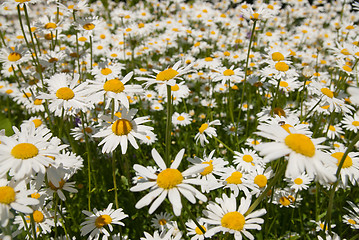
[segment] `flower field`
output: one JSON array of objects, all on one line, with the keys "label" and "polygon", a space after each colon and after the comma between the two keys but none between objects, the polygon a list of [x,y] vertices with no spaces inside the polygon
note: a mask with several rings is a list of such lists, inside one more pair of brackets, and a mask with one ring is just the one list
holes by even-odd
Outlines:
[{"label": "flower field", "polygon": [[266,239],[359,239],[359,110],[358,64],[359,58],[359,2],[345,1],[298,0],[241,2],[236,0],[192,1],[174,0],[120,1],[2,0],[0,7],[0,239],[67,239],[143,240]]}]

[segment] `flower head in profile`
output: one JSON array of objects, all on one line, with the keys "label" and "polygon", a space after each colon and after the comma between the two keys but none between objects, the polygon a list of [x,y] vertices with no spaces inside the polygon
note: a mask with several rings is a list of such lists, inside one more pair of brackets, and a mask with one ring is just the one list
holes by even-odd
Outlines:
[{"label": "flower head in profile", "polygon": [[181,61],[177,61],[173,67],[170,67],[162,71],[157,70],[153,70],[156,75],[152,74],[147,77],[136,77],[136,80],[142,81],[146,81],[145,86],[147,88],[151,85],[156,83],[160,84],[173,86],[176,84],[176,80],[180,80],[182,75],[186,74],[192,71],[192,64],[180,67],[182,63]]},{"label": "flower head in profile", "polygon": [[87,216],[86,221],[81,223],[82,228],[81,229],[81,236],[86,236],[84,235],[90,234],[88,239],[98,239],[101,234],[105,234],[102,239],[107,240],[110,235],[108,231],[113,232],[113,224],[124,226],[124,223],[120,221],[129,216],[123,212],[122,208],[116,209],[117,210],[112,209],[112,203],[110,203],[106,209],[99,211],[95,208],[93,213],[85,210],[81,211]]},{"label": "flower head in profile", "polygon": [[240,205],[237,208],[237,202],[236,198],[232,194],[229,198],[226,194],[222,194],[222,198],[216,198],[215,202],[211,202],[207,205],[207,209],[203,211],[206,218],[203,218],[203,222],[208,224],[212,226],[205,234],[206,237],[211,237],[219,232],[234,234],[235,240],[243,240],[242,234],[246,237],[250,239],[254,239],[254,237],[248,230],[252,229],[261,230],[261,226],[258,224],[262,224],[265,221],[261,218],[267,211],[264,209],[257,210],[247,215],[245,214],[249,208],[251,202],[251,198],[246,198],[242,197]]},{"label": "flower head in profile", "polygon": [[149,213],[152,214],[157,209],[168,195],[169,200],[172,205],[174,213],[178,217],[181,213],[182,205],[181,198],[181,194],[189,201],[193,204],[196,202],[196,198],[202,201],[207,201],[207,197],[191,185],[201,185],[202,181],[197,179],[192,178],[192,175],[202,171],[208,165],[196,165],[182,172],[177,169],[181,163],[185,149],[180,150],[169,168],[168,169],[162,158],[156,150],[152,148],[152,156],[159,168],[159,174],[155,174],[147,168],[141,165],[135,164],[134,169],[138,175],[143,177],[144,181],[137,182],[137,185],[131,188],[130,190],[136,192],[142,191],[147,189],[151,189],[149,193],[139,200],[135,206],[138,209],[148,205],[153,201],[152,205],[149,209]]},{"label": "flower head in profile", "polygon": [[203,146],[206,144],[204,143],[208,144],[209,142],[206,137],[206,135],[211,138],[213,137],[211,136],[217,137],[216,129],[213,127],[210,126],[217,125],[221,125],[220,121],[218,120],[214,120],[214,121],[203,123],[199,129],[198,128],[199,132],[195,135],[196,144],[199,140],[202,147]]}]

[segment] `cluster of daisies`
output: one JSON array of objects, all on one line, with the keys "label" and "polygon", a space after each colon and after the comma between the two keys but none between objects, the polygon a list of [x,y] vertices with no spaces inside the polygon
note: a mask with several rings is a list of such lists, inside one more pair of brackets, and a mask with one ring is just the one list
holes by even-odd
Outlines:
[{"label": "cluster of daisies", "polygon": [[[251,4],[235,0],[201,2],[147,0],[134,4],[81,0],[68,1],[54,0],[6,0],[1,2],[0,29],[0,128],[6,128],[0,134],[0,239],[7,239],[70,239],[74,238],[101,239],[184,239],[199,240],[232,235],[236,239],[310,237],[337,239],[348,237],[359,227],[359,198],[350,194],[356,192],[359,176],[358,136],[359,132],[359,95],[357,66],[359,59],[359,2],[291,1],[255,1]],[[350,198],[329,209],[336,213],[331,225],[324,217],[329,196],[332,191]],[[292,218],[282,224],[288,228],[275,233],[266,232],[282,220],[269,214],[286,214],[289,208],[293,209]],[[67,203],[77,199],[84,184],[88,187],[88,207]],[[92,175],[98,167],[112,173],[113,183]],[[289,222],[300,221],[300,228],[290,228]],[[102,198],[103,189],[115,197]],[[316,205],[315,216],[310,216],[311,205]],[[94,209],[90,201],[103,204]],[[116,185],[116,178],[121,178],[121,188]],[[12,123],[12,129],[5,126],[7,121]],[[129,206],[123,198],[129,199],[133,205]],[[76,184],[73,178],[80,179],[81,184]],[[147,213],[150,218],[137,216]],[[139,212],[131,216],[134,208]],[[95,187],[90,183],[95,178]]]}]

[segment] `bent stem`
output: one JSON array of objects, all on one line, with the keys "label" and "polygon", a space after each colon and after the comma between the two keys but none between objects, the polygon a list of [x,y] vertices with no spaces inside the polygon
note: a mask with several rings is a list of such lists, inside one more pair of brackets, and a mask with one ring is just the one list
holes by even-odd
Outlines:
[{"label": "bent stem", "polygon": [[283,162],[281,167],[280,168],[276,173],[274,177],[271,182],[267,185],[267,187],[262,193],[249,208],[245,214],[244,215],[246,216],[250,214],[259,204],[263,199],[263,198],[267,196],[267,194],[269,191],[277,182],[283,175],[286,169],[286,165],[288,165],[284,162]]},{"label": "bent stem", "polygon": [[114,151],[112,155],[112,172],[113,182],[115,194],[115,201],[116,209],[120,208],[119,207],[118,200],[117,190],[116,173],[116,166],[115,151]]},{"label": "bent stem", "polygon": [[329,200],[326,217],[324,225],[326,228],[325,227],[322,229],[328,229],[330,235],[332,234],[330,226],[331,224],[331,217],[333,206],[335,192],[337,187],[339,183],[340,172],[347,156],[354,146],[359,140],[359,132],[349,145],[342,158],[341,159],[337,169],[336,174],[335,173],[337,179],[332,186],[330,190]]}]

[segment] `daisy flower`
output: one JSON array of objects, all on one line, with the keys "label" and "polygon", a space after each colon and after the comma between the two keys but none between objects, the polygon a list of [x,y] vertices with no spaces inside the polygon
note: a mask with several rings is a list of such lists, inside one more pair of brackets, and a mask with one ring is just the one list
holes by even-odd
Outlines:
[{"label": "daisy flower", "polygon": [[354,116],[347,115],[343,118],[342,122],[344,130],[345,129],[351,131],[355,133],[357,133],[359,129],[359,115],[357,114],[352,115]]},{"label": "daisy flower", "polygon": [[276,142],[265,143],[261,143],[254,148],[261,153],[264,157],[263,161],[268,162],[288,155],[288,163],[285,175],[287,177],[293,177],[301,175],[305,171],[307,172],[309,177],[313,178],[316,176],[321,180],[328,182],[334,182],[336,179],[335,172],[328,169],[325,165],[328,161],[335,162],[336,159],[323,152],[319,149],[326,147],[318,144],[325,141],[325,138],[320,138],[314,139],[302,133],[298,133],[294,128],[290,128],[290,133],[283,128],[282,126],[274,124],[264,124],[257,126],[260,132],[256,132],[256,134],[275,141]]},{"label": "daisy flower", "polygon": [[[348,181],[350,181],[354,186],[357,183],[359,174],[359,152],[349,152],[345,159],[341,169],[340,174],[341,181],[344,187],[348,187]],[[346,147],[340,147],[337,149],[333,150],[332,149],[330,153],[332,157],[333,157],[337,160],[335,164],[327,165],[332,168],[336,171],[343,156],[346,151]]]},{"label": "daisy flower", "polygon": [[121,76],[121,70],[124,69],[124,64],[120,63],[113,63],[101,62],[91,70],[91,72],[94,76],[96,80],[105,82],[105,80],[116,79],[120,74]]},{"label": "daisy flower", "polygon": [[144,177],[147,180],[139,182],[129,190],[136,192],[142,191],[150,188],[152,190],[138,201],[135,207],[139,209],[150,204],[153,200],[153,202],[149,210],[150,215],[157,209],[168,195],[169,200],[172,205],[175,216],[180,216],[182,207],[181,198],[181,194],[189,201],[193,204],[195,204],[197,198],[202,201],[207,201],[206,195],[204,195],[190,184],[200,185],[202,181],[191,178],[192,175],[202,171],[207,166],[203,165],[190,167],[190,168],[181,173],[178,169],[184,154],[184,149],[180,150],[169,168],[167,168],[165,163],[162,158],[156,150],[152,148],[152,156],[154,160],[160,168],[160,173],[156,175],[143,166],[136,164],[133,167],[137,174]]},{"label": "daisy flower", "polygon": [[38,98],[43,99],[50,99],[49,110],[55,113],[56,116],[61,116],[63,110],[65,115],[74,115],[77,111],[81,111],[86,112],[90,108],[92,108],[92,104],[87,103],[87,97],[84,91],[87,87],[87,83],[78,83],[80,75],[75,73],[73,79],[70,75],[64,73],[60,73],[53,75],[50,79],[46,79],[48,86],[49,93],[43,93],[38,96]]},{"label": "daisy flower", "polygon": [[14,49],[10,48],[2,48],[0,52],[0,62],[11,65],[17,65],[27,61],[29,58],[27,54],[28,51],[25,47],[17,45]]},{"label": "daisy flower", "polygon": [[208,144],[209,142],[206,137],[206,135],[211,138],[213,136],[217,137],[216,129],[213,127],[210,126],[217,125],[221,125],[220,121],[218,120],[214,120],[214,121],[203,123],[199,129],[199,131],[195,136],[196,143],[198,143],[199,140],[202,147],[203,146],[204,146],[206,142]]},{"label": "daisy flower", "polygon": [[187,226],[187,235],[191,237],[191,240],[203,240],[205,239],[205,235],[204,235],[207,230],[208,228],[208,224],[203,222],[203,220],[201,219],[198,220],[198,222],[201,226],[202,228],[205,232],[202,232],[202,231],[195,223],[192,219],[188,221],[184,224]]},{"label": "daisy flower", "polygon": [[179,113],[175,112],[172,116],[172,122],[174,126],[180,125],[181,126],[186,126],[190,124],[191,124],[192,119],[188,113]]},{"label": "daisy flower", "polygon": [[280,208],[285,207],[289,208],[290,207],[294,208],[298,207],[299,204],[302,199],[298,193],[296,194],[291,190],[287,188],[283,189],[275,189],[274,192],[272,202],[274,204],[279,205]]},{"label": "daisy flower", "polygon": [[17,180],[30,176],[37,173],[45,173],[46,169],[50,164],[55,165],[55,163],[50,156],[55,157],[61,149],[58,145],[52,145],[55,143],[50,141],[52,135],[49,129],[45,128],[35,128],[35,124],[22,124],[20,132],[16,127],[12,127],[15,133],[12,137],[0,136],[0,176],[2,176],[8,172],[10,176],[12,176]]},{"label": "daisy flower", "polygon": [[39,200],[27,196],[33,192],[31,190],[27,190],[26,183],[23,181],[19,181],[15,182],[15,180],[8,181],[5,179],[0,179],[0,223],[3,228],[8,224],[10,217],[13,217],[9,209],[13,209],[20,212],[24,213],[29,214],[34,211],[26,205],[35,205],[39,204]]},{"label": "daisy flower", "polygon": [[151,85],[156,83],[173,86],[176,84],[176,80],[182,80],[181,76],[190,72],[191,72],[192,64],[181,67],[180,67],[182,63],[181,60],[177,62],[176,62],[174,66],[162,71],[157,70],[153,70],[156,75],[150,75],[147,77],[137,77],[134,79],[141,81],[146,81],[145,86],[145,88],[147,88]]},{"label": "daisy flower", "polygon": [[247,176],[247,177],[250,182],[255,184],[259,191],[256,193],[255,194],[257,198],[261,192],[264,191],[267,185],[269,179],[274,176],[273,171],[270,166],[266,169],[262,168],[264,167],[257,166],[256,170],[254,171],[249,172],[249,173]]},{"label": "daisy flower", "polygon": [[250,172],[254,170],[259,166],[263,166],[265,164],[264,163],[261,158],[257,154],[255,150],[241,148],[242,152],[242,153],[235,151],[233,152],[235,153],[233,163],[238,165],[236,167],[246,172]]},{"label": "daisy flower", "polygon": [[223,175],[226,170],[225,165],[227,165],[229,161],[224,161],[224,159],[222,158],[213,157],[215,152],[215,150],[213,150],[207,157],[205,153],[203,155],[203,159],[196,157],[186,159],[194,165],[199,165],[203,164],[207,166],[206,167],[202,172],[198,173],[197,179],[201,179],[202,180],[204,184],[201,185],[201,191],[204,192],[208,192],[212,190],[216,189],[222,186],[222,184],[220,184],[215,176],[219,176]]},{"label": "daisy flower", "polygon": [[152,131],[153,127],[142,125],[140,124],[145,123],[150,121],[148,116],[141,117],[133,119],[138,109],[127,110],[125,107],[121,112],[121,117],[114,116],[115,120],[109,117],[103,116],[103,120],[108,121],[102,124],[108,125],[104,129],[93,135],[94,138],[99,137],[106,137],[98,145],[103,145],[102,152],[105,153],[113,152],[117,147],[120,143],[121,147],[122,154],[126,153],[128,145],[128,140],[135,149],[139,147],[135,139],[136,138],[146,141],[146,133]]},{"label": "daisy flower", "polygon": [[121,105],[122,105],[129,110],[129,101],[128,96],[132,94],[142,94],[142,88],[140,85],[126,84],[133,76],[133,72],[130,72],[121,80],[117,78],[111,79],[105,82],[97,80],[88,80],[89,85],[88,86],[89,89],[87,95],[89,95],[88,99],[92,102],[96,103],[102,101],[106,96],[106,104],[105,109],[109,109],[114,100],[114,111],[118,111]]},{"label": "daisy flower", "polygon": [[346,202],[350,205],[351,209],[345,207],[343,208],[349,212],[349,214],[347,215],[343,215],[343,222],[351,226],[350,227],[350,228],[355,229],[359,229],[359,209],[357,205],[350,201],[348,201]]},{"label": "daisy flower", "polygon": [[350,99],[353,104],[358,105],[359,105],[359,88],[357,87],[348,87],[348,89],[347,90],[350,95]]},{"label": "daisy flower", "polygon": [[229,198],[226,194],[222,194],[222,198],[216,198],[214,202],[210,202],[207,206],[207,210],[202,211],[207,218],[203,218],[203,222],[207,223],[213,227],[207,230],[204,237],[211,237],[217,233],[221,232],[226,233],[234,234],[235,240],[242,240],[243,238],[242,234],[249,239],[253,240],[254,237],[248,230],[252,229],[261,230],[261,226],[258,224],[262,224],[265,221],[260,217],[266,214],[266,210],[262,209],[255,211],[247,215],[245,214],[247,211],[251,203],[251,198],[246,198],[242,197],[240,205],[237,208],[237,203],[236,198],[232,194]]},{"label": "daisy flower", "polygon": [[94,213],[85,210],[81,211],[87,216],[86,221],[81,223],[82,228],[81,229],[81,236],[86,236],[84,235],[90,234],[88,238],[89,240],[93,239],[98,240],[101,234],[105,234],[102,238],[103,240],[107,240],[110,235],[109,231],[105,227],[109,227],[108,228],[111,233],[113,229],[112,223],[113,224],[124,226],[124,223],[120,221],[129,216],[123,212],[122,208],[116,209],[117,210],[112,209],[112,203],[110,203],[106,209],[98,211],[96,208],[92,210]]},{"label": "daisy flower", "polygon": [[234,65],[232,65],[229,69],[224,67],[223,67],[217,69],[213,69],[216,71],[214,73],[210,75],[212,78],[212,82],[217,82],[221,81],[221,82],[223,85],[227,83],[228,81],[231,83],[240,83],[244,78],[244,74],[242,70],[243,69],[238,68],[234,69]]},{"label": "daisy flower", "polygon": [[[240,191],[243,191],[246,197],[249,197],[257,192],[258,192],[258,190],[256,186],[253,182],[248,179],[248,174],[244,173],[244,172],[234,168],[233,166],[229,167],[228,167],[222,175],[221,180],[223,181],[224,187],[225,188],[230,188],[233,193],[233,194],[236,198],[238,196]],[[248,191],[252,189],[252,192]]]},{"label": "daisy flower", "polygon": [[327,125],[324,129],[324,130],[328,130],[327,133],[327,137],[331,139],[340,138],[338,137],[341,137],[339,136],[344,134],[344,130],[343,132],[342,129],[339,124],[335,124],[337,125],[329,125],[329,126]]},{"label": "daisy flower", "polygon": [[162,212],[159,214],[155,214],[155,217],[151,219],[152,225],[150,225],[162,231],[164,231],[164,229],[173,217],[172,215],[166,212]]},{"label": "daisy flower", "polygon": [[313,179],[308,176],[308,174],[304,173],[300,174],[302,175],[292,177],[290,178],[284,179],[289,183],[289,187],[295,191],[296,192],[303,190],[304,190],[308,189],[309,185],[312,181]]},{"label": "daisy flower", "polygon": [[153,235],[150,234],[146,232],[144,232],[145,237],[141,237],[141,239],[139,240],[179,240],[181,238],[182,234],[175,235],[177,236],[173,238],[172,239],[172,235],[175,229],[173,227],[166,232],[167,231],[163,231],[160,233],[156,230]]}]

